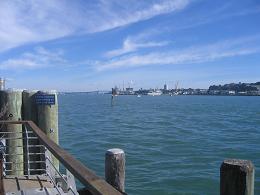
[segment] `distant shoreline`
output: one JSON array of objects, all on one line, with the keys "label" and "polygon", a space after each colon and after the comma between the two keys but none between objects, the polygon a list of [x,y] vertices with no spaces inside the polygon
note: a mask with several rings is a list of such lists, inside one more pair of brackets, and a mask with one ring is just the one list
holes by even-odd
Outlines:
[{"label": "distant shoreline", "polygon": [[[173,95],[164,94],[160,95],[157,96],[161,96],[172,96],[170,97],[179,96],[229,96],[233,97],[250,96],[260,96],[260,95],[247,95],[249,94],[243,95],[226,95],[220,94],[222,95],[200,94],[189,94],[183,95],[185,94]],[[103,93],[99,93],[95,91],[93,92],[89,91],[91,92],[58,92],[59,95],[70,94],[87,94],[104,95],[112,95],[111,92]],[[121,94],[116,96],[139,96],[137,95],[146,96],[150,96],[152,95],[138,94]]]}]

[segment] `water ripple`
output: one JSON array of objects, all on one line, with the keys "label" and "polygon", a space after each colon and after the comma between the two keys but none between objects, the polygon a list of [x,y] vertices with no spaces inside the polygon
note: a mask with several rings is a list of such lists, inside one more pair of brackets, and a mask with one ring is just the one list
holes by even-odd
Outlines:
[{"label": "water ripple", "polygon": [[[115,106],[111,107],[111,97],[107,95],[68,94],[59,96],[60,130],[60,144],[98,174],[104,177],[104,154],[107,149],[117,147],[124,149],[126,153],[126,190],[128,194],[135,194],[166,195],[170,194],[189,195],[219,195],[219,168],[224,158],[239,158],[252,160],[256,167],[260,167],[260,104],[259,97],[224,97],[202,96],[153,97],[145,96],[138,98],[134,96],[120,96],[116,98]],[[260,172],[256,169],[255,193],[260,195]]]}]

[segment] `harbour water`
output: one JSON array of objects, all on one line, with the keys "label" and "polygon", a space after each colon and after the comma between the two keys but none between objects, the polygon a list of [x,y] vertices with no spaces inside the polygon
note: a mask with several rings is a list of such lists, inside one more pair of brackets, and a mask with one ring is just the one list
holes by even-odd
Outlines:
[{"label": "harbour water", "polygon": [[191,195],[219,195],[219,168],[223,160],[227,158],[236,158],[252,160],[256,168],[255,179],[255,194],[260,194],[260,97],[182,96],[158,96],[154,97],[148,96],[143,96],[139,98],[135,96],[119,96],[115,98],[115,104],[111,107],[111,95],[93,95],[81,93],[59,95],[59,106],[60,144],[99,175],[104,177],[104,155],[106,150],[115,147],[125,150],[126,154],[126,192],[131,195],[164,195],[168,194]]}]

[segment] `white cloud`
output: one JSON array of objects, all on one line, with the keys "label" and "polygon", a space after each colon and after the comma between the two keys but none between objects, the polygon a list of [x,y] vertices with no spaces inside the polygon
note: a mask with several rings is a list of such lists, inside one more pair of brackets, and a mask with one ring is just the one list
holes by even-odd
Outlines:
[{"label": "white cloud", "polygon": [[128,37],[125,39],[121,48],[113,50],[106,52],[104,56],[107,57],[114,57],[122,55],[128,53],[137,51],[139,49],[155,47],[161,47],[169,44],[170,43],[166,41],[162,41],[158,42],[146,40],[147,39],[147,35],[145,39],[143,34],[132,37]]},{"label": "white cloud", "polygon": [[16,70],[33,69],[41,68],[51,66],[62,65],[67,64],[66,60],[63,58],[63,54],[62,51],[58,51],[52,52],[45,49],[41,47],[37,47],[33,52],[29,53],[23,53],[20,57],[11,59],[9,59],[0,63],[0,69]]},{"label": "white cloud", "polygon": [[81,33],[90,33],[103,31],[119,27],[133,23],[149,19],[153,17],[183,9],[189,4],[190,0],[174,0],[146,1],[133,0],[131,1],[113,0],[109,1],[102,0],[92,3],[88,1],[69,1],[49,0],[39,1],[27,0],[23,1],[17,0],[10,1],[6,0],[2,0],[0,3],[0,52],[28,43],[44,41]]},{"label": "white cloud", "polygon": [[214,61],[219,59],[237,56],[249,55],[250,54],[260,53],[260,47],[253,46],[255,41],[259,41],[259,36],[254,36],[250,37],[246,37],[237,39],[223,41],[212,44],[207,45],[190,47],[185,49],[166,51],[168,52],[153,52],[146,54],[141,55],[137,54],[127,55],[110,59],[110,60],[96,62],[95,65],[96,70],[101,71],[111,69],[121,68],[128,67],[151,66],[158,65],[174,65],[178,64],[199,63]]},{"label": "white cloud", "polygon": [[[170,0],[148,1],[142,1],[138,0],[128,1],[117,0],[115,1],[103,1],[100,8],[101,12],[106,14],[105,15],[109,17],[104,19],[101,13],[101,18],[106,21],[100,25],[94,26],[94,31],[101,31],[110,29],[144,20],[146,20],[158,15],[164,14],[183,9],[190,3],[190,0]],[[110,8],[117,3],[119,9],[107,9],[108,7]]]},{"label": "white cloud", "polygon": [[26,43],[42,41],[60,37],[67,35],[73,31],[69,27],[68,22],[63,22],[60,20],[66,16],[63,10],[63,8],[65,13],[66,11],[65,7],[60,3],[48,0],[39,2],[35,1],[12,1],[0,1],[0,52]]}]

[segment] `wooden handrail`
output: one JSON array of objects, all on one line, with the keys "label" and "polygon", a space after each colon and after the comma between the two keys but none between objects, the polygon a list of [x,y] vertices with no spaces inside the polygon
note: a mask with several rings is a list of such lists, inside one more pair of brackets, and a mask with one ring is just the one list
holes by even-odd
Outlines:
[{"label": "wooden handrail", "polygon": [[87,187],[93,195],[120,195],[124,194],[118,191],[104,180],[93,173],[93,171],[89,169],[85,166],[79,161],[74,158],[73,156],[63,149],[53,141],[46,136],[46,135],[34,122],[30,121],[0,121],[0,124],[27,124],[33,131],[42,143],[60,162],[83,184]]}]

